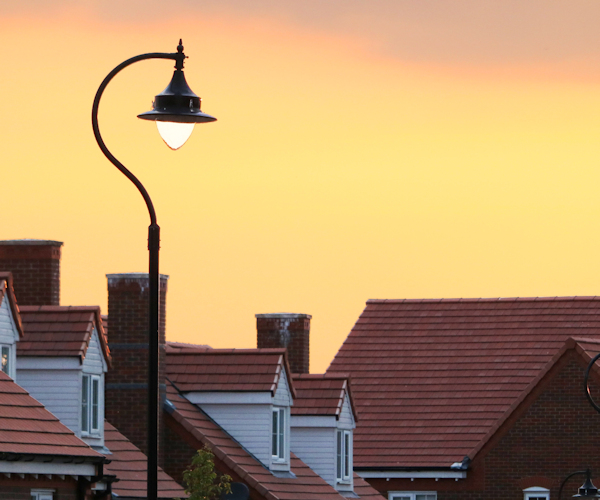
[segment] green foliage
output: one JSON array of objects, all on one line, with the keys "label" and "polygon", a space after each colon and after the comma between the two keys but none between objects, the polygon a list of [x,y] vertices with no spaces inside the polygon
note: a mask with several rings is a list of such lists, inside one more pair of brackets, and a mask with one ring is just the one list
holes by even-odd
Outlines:
[{"label": "green foliage", "polygon": [[189,500],[218,500],[222,492],[227,493],[231,493],[231,477],[227,475],[219,475],[214,469],[214,455],[209,447],[205,446],[202,450],[198,450],[192,461],[191,466],[184,472],[183,477],[185,483],[187,487],[186,492],[189,496]]}]

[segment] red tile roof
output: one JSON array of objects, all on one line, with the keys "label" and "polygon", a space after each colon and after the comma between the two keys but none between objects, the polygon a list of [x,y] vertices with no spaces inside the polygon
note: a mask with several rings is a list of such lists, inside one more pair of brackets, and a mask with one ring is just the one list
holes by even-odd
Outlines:
[{"label": "red tile roof", "polygon": [[[105,445],[112,453],[105,456],[112,462],[104,466],[104,472],[108,475],[115,475],[119,481],[112,484],[112,491],[121,498],[146,498],[147,464],[147,457],[121,433],[109,423],[105,422],[104,431]],[[177,483],[159,467],[158,476],[158,498],[170,499],[187,497],[183,488]]]},{"label": "red tile roof", "polygon": [[0,306],[5,298],[9,300],[9,304],[15,325],[21,339],[23,336],[23,331],[21,318],[15,295],[14,291],[12,273],[10,272],[0,272]]},{"label": "red tile roof", "polygon": [[370,300],[328,370],[349,372],[352,377],[354,402],[362,418],[354,434],[354,463],[356,467],[419,467],[448,466],[474,451],[558,352],[570,335],[600,340],[600,297],[569,297],[565,298],[440,300]]},{"label": "red tile roof", "polygon": [[[346,394],[350,394],[350,386],[347,374],[338,374],[331,373],[327,374],[293,374],[293,381],[297,396],[291,409],[291,415],[334,416],[338,419],[342,410]],[[350,398],[350,403],[353,413],[354,411],[351,395]],[[354,419],[357,420],[355,412]]]},{"label": "red tile roof", "polygon": [[262,392],[274,392],[282,372],[286,370],[291,392],[295,396],[285,349],[236,349],[182,348],[169,345],[167,349],[167,377],[183,392],[245,391]]},{"label": "red tile roof", "polygon": [[[220,472],[230,474],[235,480],[243,482],[261,498],[268,500],[341,500],[345,498],[293,454],[291,454],[291,469],[296,478],[276,477],[255,458],[245,450],[228,434],[203,412],[180,395],[170,382],[167,386],[167,397],[173,407],[170,415],[181,428],[195,440],[211,448],[217,461],[226,469]],[[360,498],[382,498],[380,494],[355,474],[355,490],[362,493]]]},{"label": "red tile roof", "polygon": [[0,371],[0,453],[81,457],[90,461],[99,462],[103,460],[102,456],[78,438],[40,403],[34,399],[23,389],[4,373]]},{"label": "red tile roof", "polygon": [[98,306],[20,306],[24,332],[23,338],[17,345],[18,356],[46,356],[69,357],[76,356],[84,360],[95,325],[98,332],[101,346],[108,364],[111,364],[109,349],[106,340]]}]

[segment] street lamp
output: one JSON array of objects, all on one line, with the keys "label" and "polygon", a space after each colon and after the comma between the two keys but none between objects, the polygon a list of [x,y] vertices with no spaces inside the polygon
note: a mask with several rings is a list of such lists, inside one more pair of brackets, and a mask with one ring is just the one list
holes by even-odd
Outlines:
[{"label": "street lamp", "polygon": [[141,119],[155,121],[162,138],[171,149],[177,149],[183,145],[192,132],[195,123],[211,122],[217,119],[201,111],[201,99],[188,87],[183,71],[185,57],[181,39],[175,53],[147,53],[130,58],[113,69],[105,78],[97,90],[92,109],[92,126],[97,143],[104,154],[137,188],[143,197],[149,211],[150,225],[148,230],[149,268],[149,327],[148,386],[147,487],[147,500],[157,500],[157,438],[159,357],[158,352],[159,304],[159,257],[160,229],[157,224],[155,210],[147,191],[138,179],[112,155],[106,146],[100,134],[98,123],[98,107],[104,90],[113,77],[126,67],[136,62],[151,59],[170,59],[175,61],[175,70],[171,81],[165,90],[155,97],[152,110],[138,115]]},{"label": "street lamp", "polygon": [[573,498],[596,499],[600,498],[600,494],[598,494],[598,490],[593,484],[591,480],[591,473],[590,469],[583,471],[579,471],[569,474],[563,481],[560,486],[559,491],[558,500],[561,500],[563,488],[568,480],[572,477],[576,475],[586,475],[586,479],[583,485],[579,489],[577,494],[573,496]]}]

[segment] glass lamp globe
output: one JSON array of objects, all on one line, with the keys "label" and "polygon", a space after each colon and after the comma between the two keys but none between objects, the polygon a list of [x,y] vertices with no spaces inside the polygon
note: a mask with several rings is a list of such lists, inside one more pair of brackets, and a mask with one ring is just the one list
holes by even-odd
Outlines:
[{"label": "glass lamp globe", "polygon": [[195,123],[183,123],[164,121],[156,121],[157,128],[160,135],[163,140],[170,149],[176,150],[182,147],[188,139],[192,133],[194,128]]}]

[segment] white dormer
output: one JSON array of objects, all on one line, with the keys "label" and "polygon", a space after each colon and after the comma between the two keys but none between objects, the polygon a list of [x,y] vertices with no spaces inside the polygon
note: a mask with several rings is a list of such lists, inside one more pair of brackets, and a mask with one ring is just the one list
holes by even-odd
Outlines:
[{"label": "white dormer", "polygon": [[291,419],[291,450],[325,480],[339,491],[353,492],[353,431],[356,426],[355,414],[352,407],[349,387],[345,376],[327,375],[294,375],[294,384],[297,392],[296,403]]},{"label": "white dormer", "polygon": [[96,450],[104,450],[104,377],[107,370],[107,351],[102,330],[97,329],[101,323],[98,307],[23,306],[21,312],[23,320],[24,337],[17,351],[17,371],[20,384],[80,438]]},{"label": "white dormer", "polygon": [[232,350],[209,349],[200,351],[191,349],[178,352],[167,349],[167,376],[183,393],[186,398],[205,412],[248,451],[276,475],[290,473],[290,408],[293,404],[293,390],[289,378],[289,369],[285,360],[285,351],[280,349]]}]

